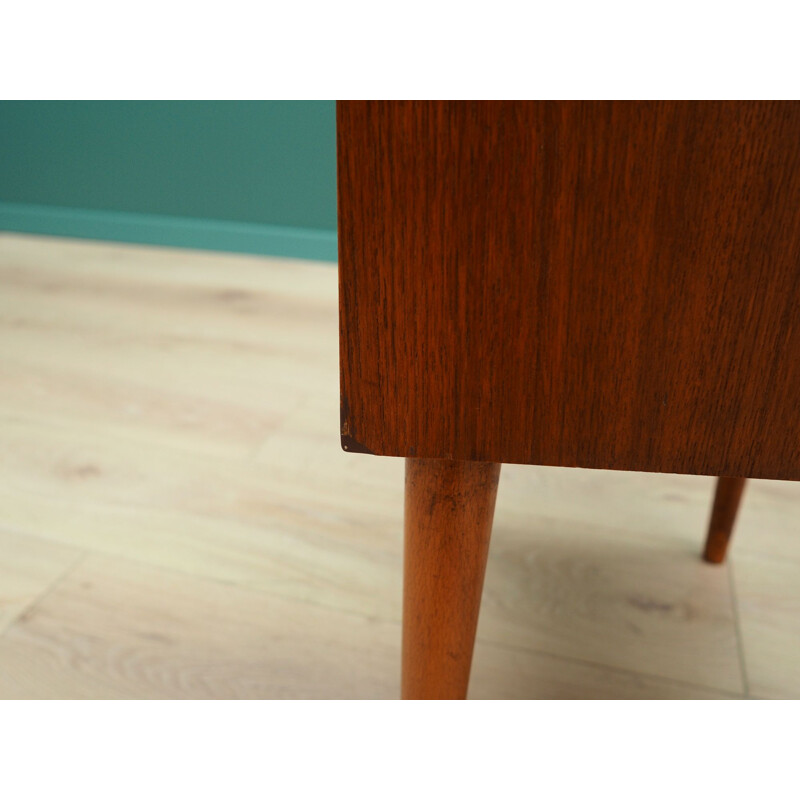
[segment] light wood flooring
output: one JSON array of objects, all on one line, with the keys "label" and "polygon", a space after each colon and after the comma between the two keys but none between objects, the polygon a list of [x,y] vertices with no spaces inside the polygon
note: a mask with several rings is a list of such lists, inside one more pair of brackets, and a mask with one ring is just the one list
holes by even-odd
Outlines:
[{"label": "light wood flooring", "polygon": [[[403,461],[343,453],[338,444],[337,292],[335,266],[298,261],[0,234],[0,698],[393,698],[399,694]],[[800,484],[752,481],[745,496],[729,564],[716,568],[699,560],[713,484],[712,478],[505,466],[501,480],[470,692],[472,698],[669,698],[800,697]]]}]

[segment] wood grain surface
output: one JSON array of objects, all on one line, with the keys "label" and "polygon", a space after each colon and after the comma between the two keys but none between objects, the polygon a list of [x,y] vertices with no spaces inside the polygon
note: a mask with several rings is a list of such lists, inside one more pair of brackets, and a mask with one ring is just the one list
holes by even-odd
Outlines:
[{"label": "wood grain surface", "polygon": [[800,102],[340,102],[338,103],[338,148],[340,284],[341,430],[344,449],[388,455],[800,480]]}]

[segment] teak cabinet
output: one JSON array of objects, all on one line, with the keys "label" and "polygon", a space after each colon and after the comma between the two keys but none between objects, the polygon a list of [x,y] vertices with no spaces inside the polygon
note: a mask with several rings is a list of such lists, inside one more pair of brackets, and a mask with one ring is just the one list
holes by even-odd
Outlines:
[{"label": "teak cabinet", "polygon": [[403,687],[405,697],[465,697],[498,476],[502,462],[727,476],[719,481],[706,552],[708,560],[722,560],[746,477],[800,480],[800,102],[444,102],[347,102],[337,105],[342,446],[349,451],[407,458]]}]

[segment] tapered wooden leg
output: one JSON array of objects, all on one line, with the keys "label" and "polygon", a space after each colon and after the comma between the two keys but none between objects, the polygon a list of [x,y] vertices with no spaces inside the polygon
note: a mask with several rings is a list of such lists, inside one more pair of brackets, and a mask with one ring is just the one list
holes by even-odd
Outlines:
[{"label": "tapered wooden leg", "polygon": [[501,464],[451,461],[438,459],[406,459],[405,508],[405,541],[402,670],[402,695],[404,699],[462,699],[466,697]]},{"label": "tapered wooden leg", "polygon": [[746,483],[746,478],[718,477],[709,527],[703,557],[707,561],[711,563],[720,563],[724,561],[736,518],[740,502]]}]

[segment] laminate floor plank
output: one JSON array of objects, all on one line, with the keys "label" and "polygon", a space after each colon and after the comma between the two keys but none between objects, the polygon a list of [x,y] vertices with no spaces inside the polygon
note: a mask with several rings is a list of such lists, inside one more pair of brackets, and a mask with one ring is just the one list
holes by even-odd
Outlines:
[{"label": "laminate floor plank", "polygon": [[[24,614],[0,640],[0,696],[10,698],[69,699],[182,698],[190,699],[396,698],[399,690],[399,625],[187,576],[118,559],[90,555],[41,602]],[[586,696],[723,698],[721,693],[616,671],[478,642],[471,696],[475,698],[576,697]]]},{"label": "laminate floor plank", "polygon": [[[341,452],[338,433],[338,340],[336,268],[307,262],[0,234],[0,503],[0,697],[396,697],[398,688],[402,562],[403,461]],[[800,483],[752,481],[745,496],[728,566],[714,567],[699,561],[714,483],[709,477],[627,473],[505,465],[502,472],[475,655],[470,697],[715,697],[800,695],[796,586],[800,586]]]},{"label": "laminate floor plank", "polygon": [[0,641],[0,696],[27,698],[231,698],[390,698],[399,692],[398,626],[285,599],[267,593],[250,591],[114,559],[90,555],[60,586],[7,631]]}]

